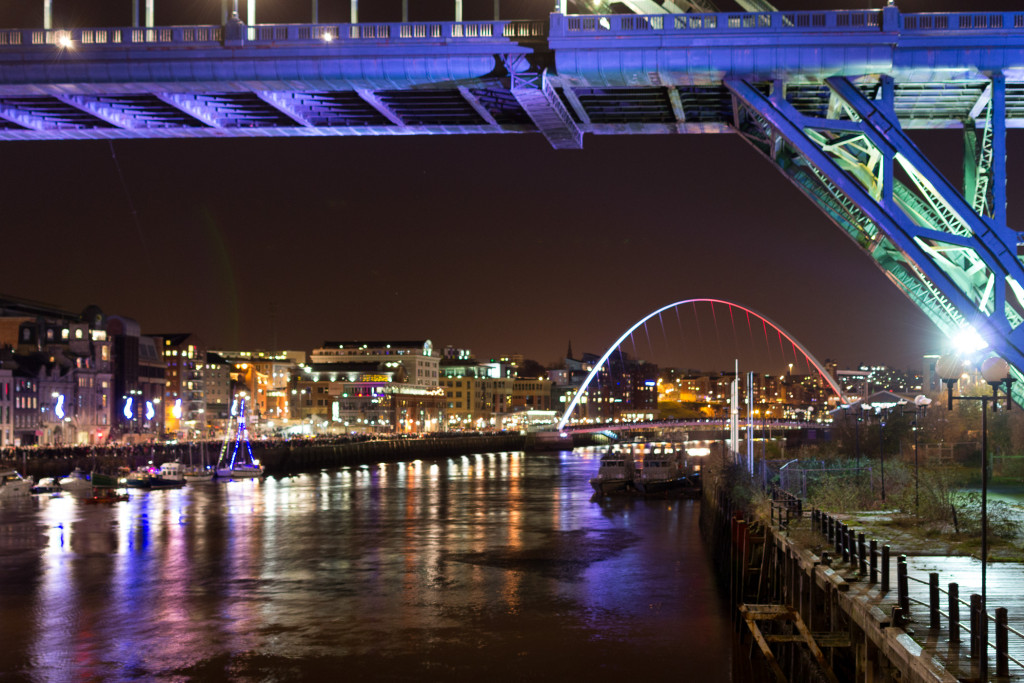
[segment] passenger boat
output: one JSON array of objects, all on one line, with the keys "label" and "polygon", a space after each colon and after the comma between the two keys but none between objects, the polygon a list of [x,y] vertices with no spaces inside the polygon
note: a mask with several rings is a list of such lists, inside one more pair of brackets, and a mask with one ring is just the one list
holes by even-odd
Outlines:
[{"label": "passenger boat", "polygon": [[159,469],[151,467],[131,472],[127,478],[127,486],[131,488],[154,489],[182,488],[186,483],[179,463],[164,463]]},{"label": "passenger boat", "polygon": [[669,446],[655,446],[638,461],[633,483],[634,488],[640,493],[646,495],[681,493],[688,489],[699,491],[699,482],[688,475],[682,453]]},{"label": "passenger boat", "polygon": [[69,475],[59,480],[59,485],[61,490],[75,493],[91,491],[93,485],[89,477],[89,474],[76,467]]},{"label": "passenger boat", "polygon": [[629,451],[620,451],[614,447],[601,456],[600,463],[597,476],[589,480],[595,492],[603,495],[627,492],[631,486],[635,472],[633,454]]},{"label": "passenger boat", "polygon": [[0,499],[19,498],[17,497],[29,496],[33,483],[32,477],[24,478],[18,472],[12,469],[5,470],[0,470]]}]

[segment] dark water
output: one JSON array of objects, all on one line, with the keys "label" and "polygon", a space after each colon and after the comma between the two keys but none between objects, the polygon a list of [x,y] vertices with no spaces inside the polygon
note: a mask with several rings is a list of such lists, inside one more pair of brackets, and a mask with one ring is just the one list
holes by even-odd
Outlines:
[{"label": "dark water", "polygon": [[732,678],[731,630],[698,529],[699,502],[666,500],[593,502],[587,479],[597,471],[596,456],[581,452],[556,454],[507,453],[349,469],[275,480],[192,485],[177,491],[133,492],[128,502],[96,507],[68,496],[0,501],[0,679],[33,681],[212,680],[271,681],[358,679],[408,681],[557,679],[726,681]]}]

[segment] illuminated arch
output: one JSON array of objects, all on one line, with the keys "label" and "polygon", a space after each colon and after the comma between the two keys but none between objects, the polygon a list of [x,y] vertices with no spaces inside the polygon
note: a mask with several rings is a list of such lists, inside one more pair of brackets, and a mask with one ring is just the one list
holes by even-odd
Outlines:
[{"label": "illuminated arch", "polygon": [[567,407],[557,426],[558,431],[563,429],[582,396],[587,390],[591,382],[614,351],[638,328],[652,318],[666,311],[686,304],[707,303],[712,305],[723,304],[732,308],[737,308],[759,319],[765,324],[770,326],[799,350],[814,367],[841,401],[843,400],[842,390],[820,362],[798,341],[784,329],[768,318],[751,309],[729,301],[709,298],[694,298],[675,302],[654,311],[639,320],[623,333],[608,349],[595,365]]}]

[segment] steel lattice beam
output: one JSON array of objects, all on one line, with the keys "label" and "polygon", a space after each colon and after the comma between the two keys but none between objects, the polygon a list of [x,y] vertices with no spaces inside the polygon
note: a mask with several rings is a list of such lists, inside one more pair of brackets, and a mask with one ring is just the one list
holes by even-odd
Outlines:
[{"label": "steel lattice beam", "polygon": [[[978,215],[969,201],[947,182],[902,130],[892,108],[891,84],[881,83],[881,100],[869,100],[858,87],[845,78],[833,78],[827,83],[842,105],[832,109],[837,116],[840,109],[849,119],[812,117],[799,113],[782,95],[784,83],[774,82],[771,95],[743,80],[730,79],[725,82],[734,97],[737,129],[746,140],[774,163],[878,264],[894,283],[950,336],[968,326],[980,333],[993,350],[1017,368],[1024,368],[1024,268],[1016,255],[1016,234],[997,219]],[[1005,183],[1005,170],[996,169],[993,161],[991,175],[994,197]],[[993,102],[1000,100],[1004,86],[997,78],[993,84]],[[993,126],[993,158],[999,155],[999,127]]]}]

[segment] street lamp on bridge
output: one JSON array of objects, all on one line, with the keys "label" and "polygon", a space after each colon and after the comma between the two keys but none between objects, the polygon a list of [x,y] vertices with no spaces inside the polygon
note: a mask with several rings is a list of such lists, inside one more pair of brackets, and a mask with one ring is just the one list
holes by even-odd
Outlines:
[{"label": "street lamp on bridge", "polygon": [[946,355],[940,358],[936,364],[936,374],[946,383],[948,395],[947,409],[952,410],[954,400],[980,401],[982,408],[982,492],[981,515],[981,604],[982,608],[980,641],[981,647],[979,663],[983,679],[987,679],[988,622],[987,603],[987,580],[988,542],[987,493],[989,464],[988,459],[987,421],[988,405],[990,400],[994,411],[998,409],[999,391],[1003,386],[1006,397],[1006,410],[1012,407],[1011,387],[1014,380],[1010,375],[1008,363],[1003,359],[995,356],[987,358],[981,365],[982,378],[993,388],[991,396],[953,396],[953,387],[963,374],[964,366],[963,362],[959,357]]}]

